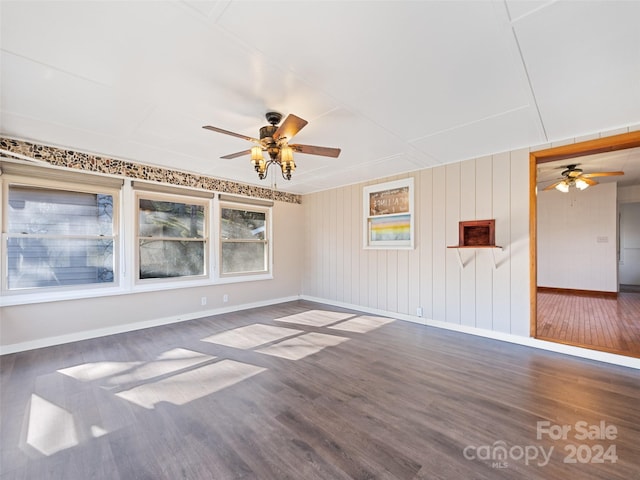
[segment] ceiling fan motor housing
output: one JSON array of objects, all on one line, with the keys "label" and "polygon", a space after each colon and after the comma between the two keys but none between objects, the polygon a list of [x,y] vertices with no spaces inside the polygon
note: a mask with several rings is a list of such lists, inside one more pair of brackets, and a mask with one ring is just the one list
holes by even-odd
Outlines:
[{"label": "ceiling fan motor housing", "polygon": [[279,124],[282,118],[282,114],[278,112],[267,112],[265,116],[267,120],[270,124],[275,126],[275,125]]},{"label": "ceiling fan motor housing", "polygon": [[276,131],[278,127],[274,125],[268,125],[261,128],[260,129],[260,138],[261,140],[266,139],[272,139],[273,135]]},{"label": "ceiling fan motor housing", "polygon": [[280,149],[276,142],[274,141],[273,136],[278,128],[276,125],[268,125],[260,128],[260,139],[262,142],[263,148],[267,151],[269,155],[272,160],[276,160],[279,154]]},{"label": "ceiling fan motor housing", "polygon": [[577,164],[572,164],[574,165],[567,165],[566,169],[562,173],[563,176],[568,177],[575,178],[579,176],[583,173],[583,169],[577,168]]}]

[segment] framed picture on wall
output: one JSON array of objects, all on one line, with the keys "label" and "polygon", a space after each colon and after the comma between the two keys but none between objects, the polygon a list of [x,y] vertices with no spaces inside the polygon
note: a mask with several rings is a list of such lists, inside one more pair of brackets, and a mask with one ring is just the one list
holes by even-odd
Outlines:
[{"label": "framed picture on wall", "polygon": [[373,249],[410,249],[414,248],[413,177],[375,185],[363,187],[363,210],[364,248]]}]

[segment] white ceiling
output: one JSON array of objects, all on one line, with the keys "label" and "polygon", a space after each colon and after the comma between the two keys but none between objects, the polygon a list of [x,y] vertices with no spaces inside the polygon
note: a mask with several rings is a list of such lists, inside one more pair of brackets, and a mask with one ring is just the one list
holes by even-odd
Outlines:
[{"label": "white ceiling", "polygon": [[399,173],[640,123],[640,2],[636,1],[288,1],[15,1],[1,1],[1,132],[5,135],[140,162],[262,185],[245,157],[221,161],[220,156],[250,148],[248,141],[201,129],[202,125],[212,125],[257,138],[266,110],[293,113],[309,121],[293,142],[342,148],[340,159],[296,154],[298,168],[290,182],[279,179],[277,188],[300,194]]}]

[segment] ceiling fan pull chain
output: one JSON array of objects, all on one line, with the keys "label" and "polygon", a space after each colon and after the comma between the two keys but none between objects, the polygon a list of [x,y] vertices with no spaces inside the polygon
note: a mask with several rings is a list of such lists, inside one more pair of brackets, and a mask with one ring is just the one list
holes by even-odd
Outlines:
[{"label": "ceiling fan pull chain", "polygon": [[274,200],[275,196],[275,192],[277,189],[277,176],[275,172],[275,169],[272,169],[271,172],[272,181],[271,182],[271,189],[272,201]]}]

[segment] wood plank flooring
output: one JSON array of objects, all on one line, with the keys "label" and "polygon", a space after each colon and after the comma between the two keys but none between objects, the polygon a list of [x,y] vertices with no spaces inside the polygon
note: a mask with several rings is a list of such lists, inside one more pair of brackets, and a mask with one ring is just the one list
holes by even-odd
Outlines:
[{"label": "wood plank flooring", "polygon": [[543,339],[636,357],[640,357],[640,293],[622,292],[614,299],[596,295],[592,296],[538,292],[537,338]]},{"label": "wood plank flooring", "polygon": [[[640,472],[640,371],[604,364],[487,339],[303,301],[298,301],[0,357],[0,479],[130,480],[135,479],[297,479],[431,479],[632,479]],[[580,424],[609,427],[607,439],[580,439]],[[552,435],[566,424],[570,429],[564,439]],[[537,425],[545,421],[551,435]]]}]

